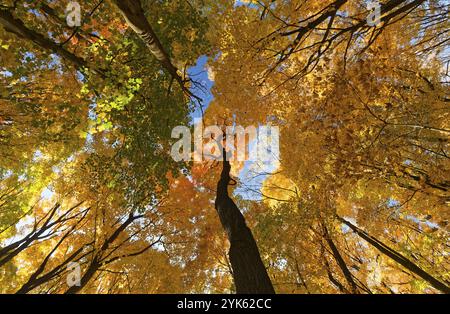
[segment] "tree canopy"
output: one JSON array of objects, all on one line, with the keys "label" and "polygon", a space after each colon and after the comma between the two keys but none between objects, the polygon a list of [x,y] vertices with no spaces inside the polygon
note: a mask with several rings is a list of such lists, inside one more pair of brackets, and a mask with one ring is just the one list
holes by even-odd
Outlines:
[{"label": "tree canopy", "polygon": [[[376,1],[312,0],[128,0],[62,1],[0,0],[0,293],[342,293],[363,294],[386,293],[450,293],[449,225],[450,213],[450,91],[449,2],[445,0],[386,0]],[[194,158],[176,161],[171,154],[174,128],[186,125],[192,132],[192,149],[199,124],[224,128],[273,126],[279,128],[279,155],[269,160],[229,160],[225,157],[234,153],[218,138],[201,136],[200,143],[217,142],[224,155],[216,160]],[[80,13],[78,26],[67,23],[71,15]],[[79,271],[78,285],[68,285],[68,279]],[[69,2],[79,4],[79,11],[67,10]],[[256,139],[248,135],[249,151]]]}]

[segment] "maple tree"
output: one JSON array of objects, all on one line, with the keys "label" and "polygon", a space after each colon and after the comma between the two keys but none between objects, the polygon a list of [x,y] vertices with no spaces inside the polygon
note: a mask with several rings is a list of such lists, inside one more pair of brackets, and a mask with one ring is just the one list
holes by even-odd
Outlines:
[{"label": "maple tree", "polygon": [[[379,0],[379,17],[367,7],[367,1],[189,0],[178,1],[116,0],[80,1],[81,26],[67,25],[66,1],[1,0],[0,5],[0,292],[10,293],[450,293],[448,230],[450,190],[449,136],[450,132],[449,89],[449,3],[443,0]],[[280,159],[269,162],[216,160],[175,161],[171,156],[172,130],[179,125],[193,128],[198,111],[204,125],[235,126],[279,126]],[[202,58],[207,60],[202,73],[195,73]],[[74,274],[79,276],[79,285],[67,285]],[[218,145],[226,157],[229,147]]]}]

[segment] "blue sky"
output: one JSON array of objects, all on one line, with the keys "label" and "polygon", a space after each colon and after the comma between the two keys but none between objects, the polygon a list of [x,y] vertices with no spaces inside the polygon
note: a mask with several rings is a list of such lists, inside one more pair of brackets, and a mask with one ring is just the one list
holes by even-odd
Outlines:
[{"label": "blue sky", "polygon": [[[197,60],[196,64],[188,69],[188,74],[191,79],[201,84],[204,88],[198,88],[194,86],[191,88],[191,92],[197,96],[203,99],[203,110],[205,110],[209,105],[214,98],[211,92],[214,82],[209,79],[207,71],[207,65],[208,57],[202,54]],[[195,110],[191,115],[192,121],[196,118],[201,118],[202,116],[199,106],[196,106]]]},{"label": "blue sky", "polygon": [[[252,161],[246,161],[242,170],[239,175],[240,182],[245,182],[245,186],[239,186],[234,193],[246,199],[260,199],[261,195],[255,192],[249,191],[248,188],[255,190],[260,190],[265,179],[267,179],[267,175],[262,175],[256,176],[255,170],[262,173],[269,173],[275,171],[278,166],[273,163],[259,163]],[[197,60],[196,64],[188,69],[188,74],[191,79],[201,84],[203,88],[198,88],[192,87],[191,90],[195,95],[203,99],[203,110],[206,110],[214,97],[211,90],[215,83],[209,79],[207,68],[208,56],[202,55]],[[202,117],[202,113],[199,107],[197,105],[195,109],[191,114],[192,120]],[[249,149],[252,149],[255,143],[249,143]]]}]

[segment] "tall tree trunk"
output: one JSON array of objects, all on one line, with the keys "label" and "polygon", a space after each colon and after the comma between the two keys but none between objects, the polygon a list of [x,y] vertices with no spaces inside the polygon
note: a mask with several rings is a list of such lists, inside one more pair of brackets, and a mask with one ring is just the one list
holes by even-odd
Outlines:
[{"label": "tall tree trunk", "polygon": [[344,275],[345,278],[350,288],[351,293],[355,294],[359,294],[359,291],[357,286],[350,271],[347,266],[342,256],[333,241],[324,222],[321,222],[324,235],[324,237],[328,244],[339,267]]},{"label": "tall tree trunk", "polygon": [[362,238],[383,253],[407,269],[420,277],[429,283],[430,285],[446,294],[450,294],[450,288],[440,281],[416,265],[408,259],[402,255],[378,240],[367,233],[341,217],[337,216],[337,219],[346,225]]},{"label": "tall tree trunk", "polygon": [[244,217],[234,202],[229,196],[228,191],[228,187],[230,180],[230,163],[226,159],[226,154],[224,150],[224,156],[223,167],[220,179],[217,185],[217,193],[215,203],[215,207],[219,216],[221,223],[227,234],[230,243],[229,256],[232,269],[237,294],[249,294],[253,293],[266,294],[271,294],[275,293],[274,289],[260,255],[258,248],[251,231],[246,224]]},{"label": "tall tree trunk", "polygon": [[150,51],[162,65],[179,84],[184,91],[188,92],[181,77],[177,72],[177,68],[172,63],[168,54],[164,48],[144,14],[140,0],[115,0],[114,2],[117,6],[124,17],[127,23],[141,39]]}]

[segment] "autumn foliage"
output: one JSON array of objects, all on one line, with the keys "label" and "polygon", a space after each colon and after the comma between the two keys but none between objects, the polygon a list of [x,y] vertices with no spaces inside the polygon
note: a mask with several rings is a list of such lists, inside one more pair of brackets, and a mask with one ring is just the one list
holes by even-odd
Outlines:
[{"label": "autumn foliage", "polygon": [[[117,0],[79,1],[82,25],[74,27],[67,26],[66,1],[0,0],[0,292],[5,293],[285,293],[350,293],[355,294],[450,293],[449,224],[450,214],[449,5],[445,0],[379,0],[380,15],[377,25],[369,24],[367,1],[326,0],[292,1],[161,0]],[[214,161],[177,162],[170,156],[174,126],[193,126],[195,116],[207,125],[272,125],[280,128],[280,158],[268,164],[257,161],[240,162]],[[68,286],[73,264],[80,266],[80,285]]]}]

